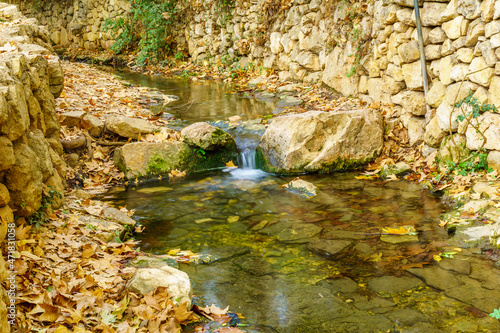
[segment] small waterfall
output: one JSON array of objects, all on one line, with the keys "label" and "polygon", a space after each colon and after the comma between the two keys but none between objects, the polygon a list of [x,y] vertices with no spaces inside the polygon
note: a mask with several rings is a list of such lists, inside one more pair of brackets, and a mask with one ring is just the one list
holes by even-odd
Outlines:
[{"label": "small waterfall", "polygon": [[249,147],[242,151],[241,151],[238,157],[238,163],[241,169],[257,169],[256,164],[256,156],[255,158],[256,151],[255,147]]}]

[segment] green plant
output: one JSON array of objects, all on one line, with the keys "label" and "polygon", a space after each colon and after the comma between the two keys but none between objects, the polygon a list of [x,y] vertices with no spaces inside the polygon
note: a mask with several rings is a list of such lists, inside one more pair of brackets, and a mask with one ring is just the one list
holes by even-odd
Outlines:
[{"label": "green plant", "polygon": [[197,149],[194,149],[195,154],[198,155],[199,158],[206,159],[206,154],[205,150],[204,150],[200,148],[195,148]]},{"label": "green plant", "polygon": [[116,18],[106,20],[103,30],[111,32],[116,39],[112,49],[114,52],[119,53],[132,47],[138,46],[139,50],[137,62],[140,66],[144,66],[150,63],[155,63],[161,61],[164,55],[171,51],[173,42],[168,31],[174,20],[177,13],[176,2],[172,0],[163,1],[157,0],[131,0],[132,4],[127,16]]},{"label": "green plant", "polygon": [[51,186],[48,186],[42,193],[41,203],[39,207],[28,219],[29,224],[34,225],[37,230],[40,226],[46,222],[49,215],[49,211],[50,209],[57,199],[62,199],[62,194]]},{"label": "green plant", "polygon": [[448,168],[448,174],[456,170],[460,175],[465,176],[470,173],[477,172],[481,172],[483,171],[490,172],[494,171],[488,166],[487,159],[487,153],[483,150],[479,150],[470,153],[470,155],[462,159],[458,162],[450,161],[449,160],[447,164]]},{"label": "green plant", "polygon": [[494,309],[492,313],[490,313],[490,316],[496,319],[500,319],[500,309]]}]

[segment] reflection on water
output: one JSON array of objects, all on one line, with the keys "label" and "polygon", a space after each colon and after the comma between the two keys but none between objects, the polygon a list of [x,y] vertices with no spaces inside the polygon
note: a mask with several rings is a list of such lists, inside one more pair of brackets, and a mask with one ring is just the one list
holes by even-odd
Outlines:
[{"label": "reflection on water", "polygon": [[[441,208],[439,201],[415,185],[403,182],[366,181],[355,179],[356,174],[312,175],[300,177],[319,187],[318,197],[308,200],[280,188],[292,178],[267,175],[260,178],[239,177],[233,173],[222,172],[208,176],[200,176],[183,180],[177,183],[159,183],[140,188],[131,188],[113,197],[114,203],[136,209],[135,218],[146,226],[145,233],[138,235],[142,250],[164,255],[169,249],[178,248],[214,255],[218,260],[201,264],[180,265],[191,277],[195,295],[202,295],[198,302],[205,304],[230,305],[233,312],[242,312],[251,326],[248,331],[270,332],[385,332],[390,329],[409,327],[419,332],[458,331],[473,327],[487,331],[499,329],[498,322],[488,317],[475,318],[467,308],[482,306],[430,287],[408,272],[431,259],[432,254],[445,246],[446,234],[437,224]],[[382,239],[380,232],[384,226],[413,225],[419,234],[413,238]],[[469,255],[463,259],[483,270],[485,264]],[[493,300],[482,311],[498,305]],[[436,275],[437,280],[450,278]]]},{"label": "reflection on water", "polygon": [[218,83],[213,81],[198,81],[192,82],[185,79],[167,79],[159,75],[153,76],[143,75],[133,72],[124,71],[115,73],[118,77],[136,85],[146,86],[152,88],[156,88],[164,94],[178,96],[180,100],[170,103],[164,112],[172,114],[176,117],[190,122],[201,121],[227,120],[230,116],[239,115],[255,116],[262,115],[271,114],[275,107],[275,103],[262,101],[252,98],[245,98],[238,94],[232,93],[232,86],[227,84]]}]

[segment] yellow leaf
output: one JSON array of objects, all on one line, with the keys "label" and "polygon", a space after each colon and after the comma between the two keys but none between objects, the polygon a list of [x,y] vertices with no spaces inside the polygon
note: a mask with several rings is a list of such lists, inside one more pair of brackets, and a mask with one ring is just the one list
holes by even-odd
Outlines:
[{"label": "yellow leaf", "polygon": [[442,260],[441,256],[439,255],[433,255],[433,259],[438,262]]},{"label": "yellow leaf", "polygon": [[230,161],[226,163],[226,167],[237,168],[237,166],[232,162],[234,161]]},{"label": "yellow leaf", "polygon": [[65,326],[59,325],[61,326],[58,326],[56,330],[55,329],[54,333],[69,333],[69,331]]},{"label": "yellow leaf", "polygon": [[415,235],[416,233],[416,231],[413,226],[402,226],[398,228],[384,227],[382,230],[383,233],[386,233],[394,235]]}]

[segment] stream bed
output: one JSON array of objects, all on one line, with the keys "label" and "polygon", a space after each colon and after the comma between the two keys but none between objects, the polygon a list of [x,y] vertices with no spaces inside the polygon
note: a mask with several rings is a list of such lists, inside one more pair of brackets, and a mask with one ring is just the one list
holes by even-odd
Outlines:
[{"label": "stream bed", "polygon": [[[414,183],[363,179],[359,173],[341,173],[325,175],[304,175],[299,178],[314,184],[318,189],[318,196],[308,199],[281,188],[294,177],[279,177],[253,168],[248,155],[242,154],[246,168],[219,171],[180,179],[149,182],[111,190],[104,198],[114,204],[136,210],[134,217],[146,230],[137,236],[142,251],[162,255],[173,249],[188,250],[204,254],[199,261],[178,266],[190,276],[196,304],[218,306],[243,315],[242,323],[249,324],[242,330],[255,332],[500,332],[499,321],[487,315],[500,306],[500,271],[494,262],[485,258],[478,249],[459,249],[446,244],[449,236],[439,224],[439,218],[444,209],[438,199]],[[271,113],[274,106],[270,103],[226,93],[226,89],[211,83],[190,84],[132,73],[119,75],[131,82],[157,88],[164,93],[179,95],[178,106],[196,100],[189,108],[175,109],[176,115],[189,122],[226,120],[228,116],[241,115],[250,118]],[[251,133],[232,130],[240,147],[256,146],[259,130]],[[412,226],[417,235],[381,235],[383,227]],[[211,330],[216,332],[218,323],[212,323]]]}]

